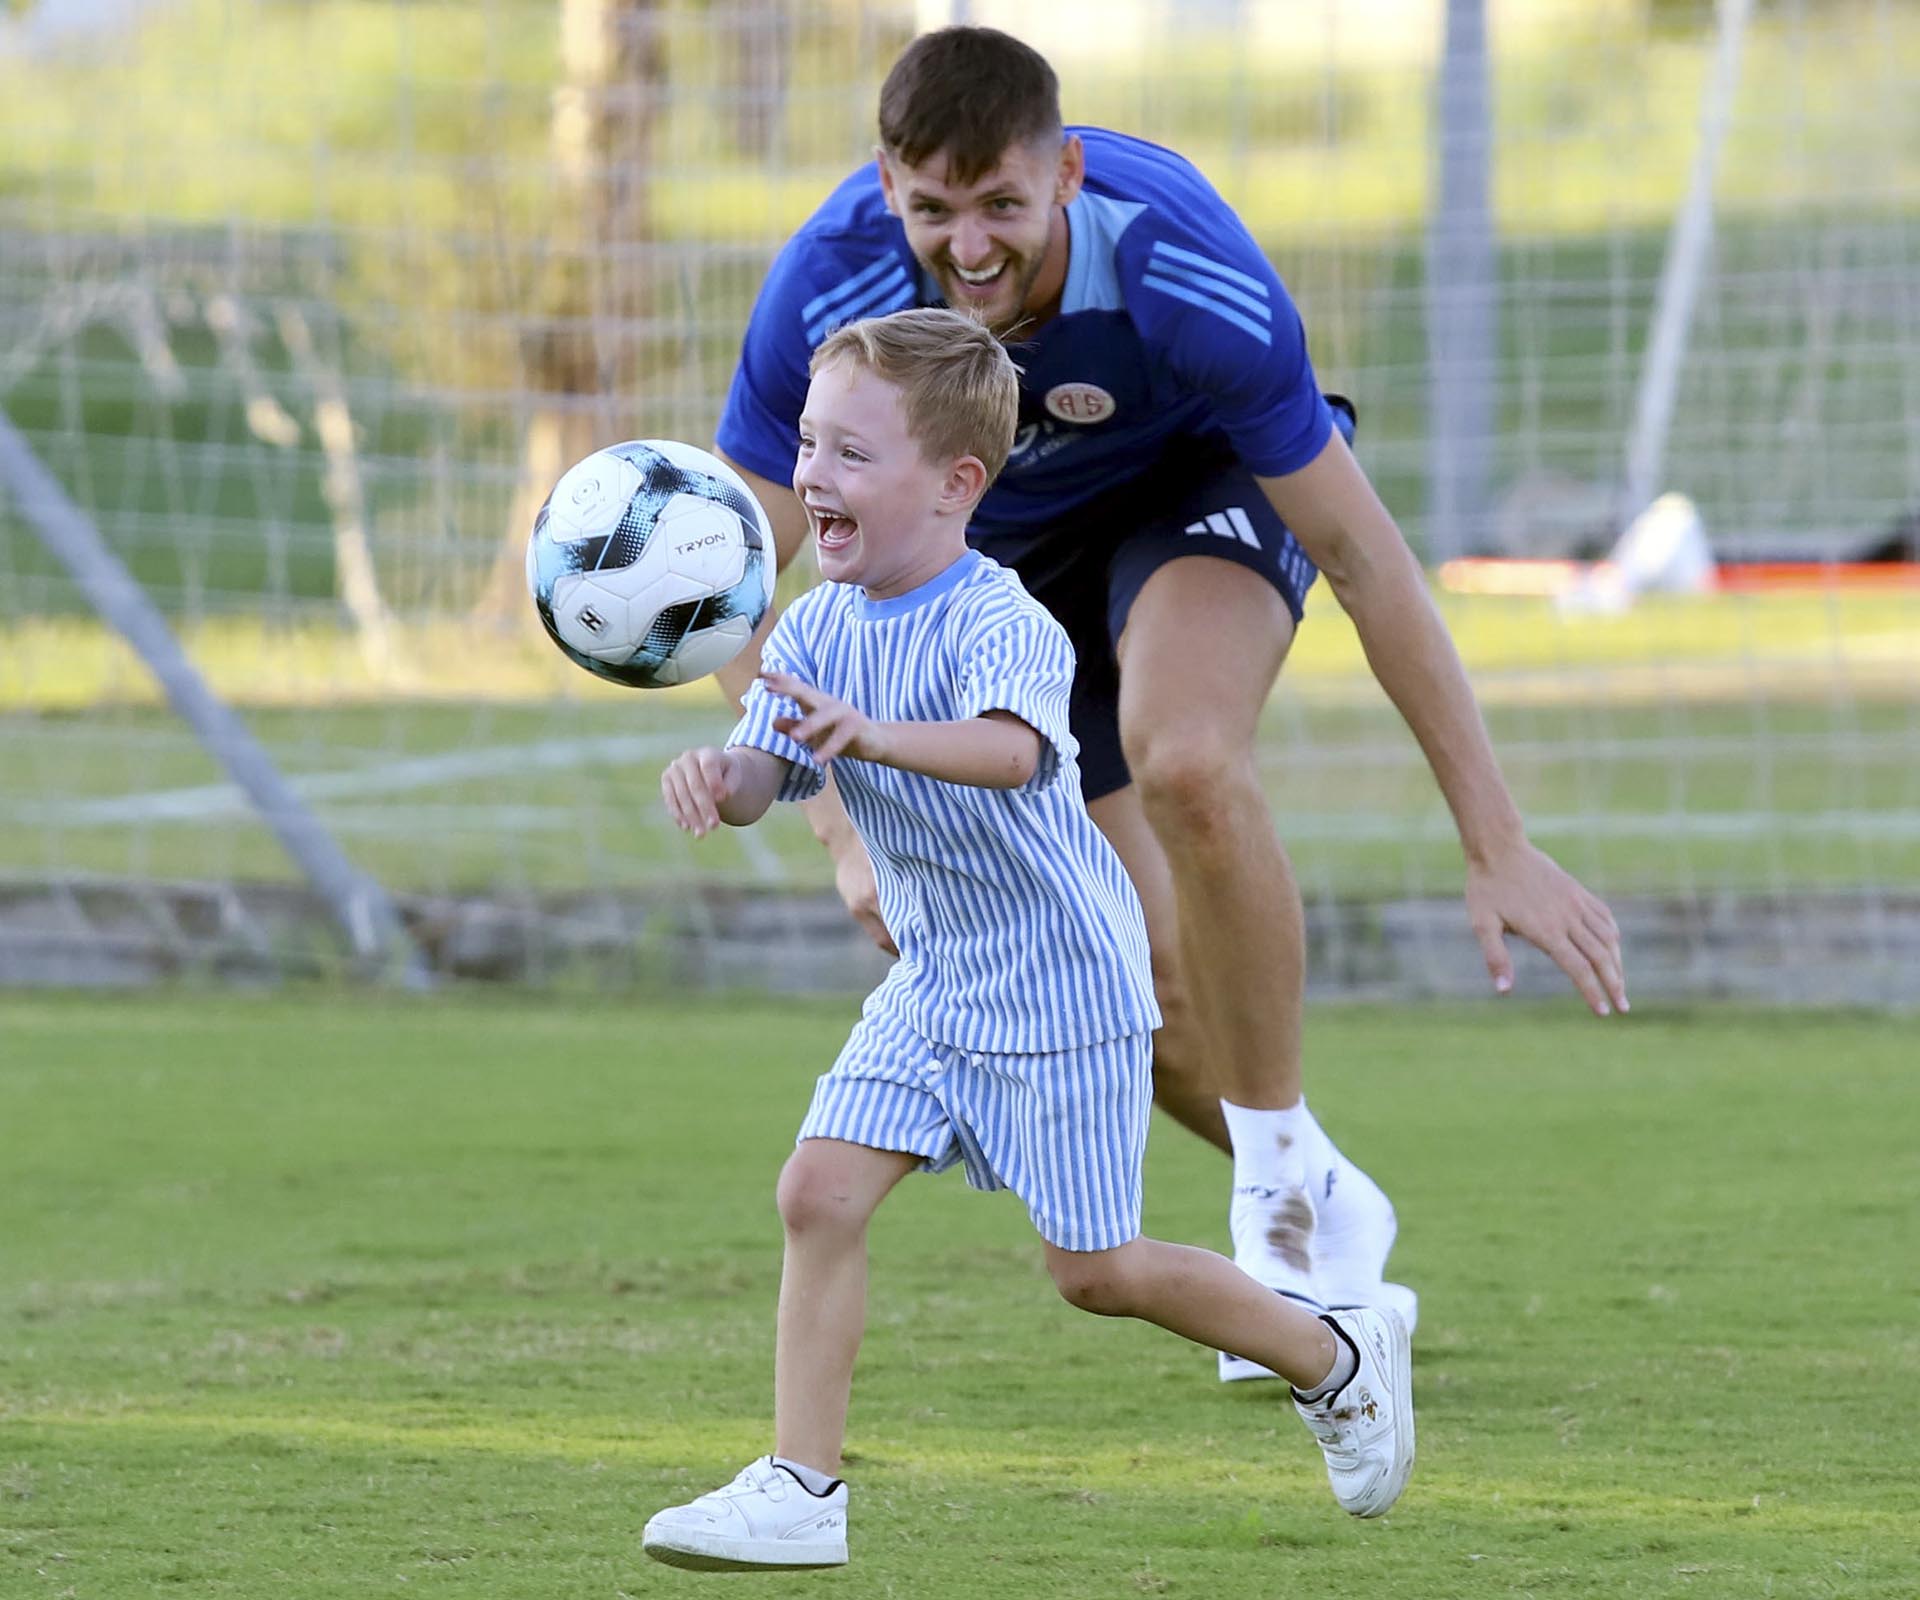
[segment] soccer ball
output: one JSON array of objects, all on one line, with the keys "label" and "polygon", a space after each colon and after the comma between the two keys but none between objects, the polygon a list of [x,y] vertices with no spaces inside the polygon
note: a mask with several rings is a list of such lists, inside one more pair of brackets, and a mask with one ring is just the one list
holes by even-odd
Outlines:
[{"label": "soccer ball", "polygon": [[527,555],[527,581],[542,624],[563,653],[590,672],[622,684],[648,688],[684,684],[719,669],[741,652],[772,602],[777,556],[768,517],[738,474],[706,450],[670,440],[639,440],[599,449],[563,474],[535,519]]}]

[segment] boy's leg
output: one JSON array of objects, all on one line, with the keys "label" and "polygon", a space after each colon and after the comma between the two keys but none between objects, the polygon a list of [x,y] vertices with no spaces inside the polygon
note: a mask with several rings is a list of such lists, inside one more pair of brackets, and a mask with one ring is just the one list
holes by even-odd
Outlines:
[{"label": "boy's leg", "polygon": [[847,1561],[847,1487],[837,1476],[853,1365],[864,1324],[867,1223],[882,1197],[923,1158],[826,1138],[805,1138],[782,1172],[777,1195],[786,1236],[776,1351],[776,1452],[747,1465],[730,1484],[650,1517],[642,1536],[643,1553],[667,1565],[702,1570],[790,1570],[841,1565]]},{"label": "boy's leg", "polygon": [[1263,1286],[1224,1257],[1204,1249],[1142,1237],[1111,1250],[1069,1251],[1043,1240],[1047,1270],[1065,1300],[1096,1315],[1135,1317],[1208,1347],[1234,1351],[1262,1362],[1302,1391],[1312,1390],[1330,1375],[1340,1349],[1337,1337],[1320,1317]]},{"label": "boy's leg", "polygon": [[839,1471],[853,1367],[864,1328],[867,1276],[866,1226],[879,1203],[899,1180],[922,1163],[921,1156],[868,1148],[836,1139],[808,1138],[800,1143],[782,1171],[777,1193],[785,1240],[778,1318],[775,1369],[776,1456],[834,1478]]},{"label": "boy's leg", "polygon": [[1406,1326],[1393,1311],[1358,1306],[1318,1317],[1266,1289],[1218,1254],[1140,1236],[1114,1249],[1076,1253],[1045,1242],[1048,1271],[1068,1302],[1096,1314],[1139,1317],[1202,1344],[1243,1353],[1291,1381],[1298,1410],[1322,1449],[1337,1503],[1356,1516],[1378,1516],[1392,1507],[1405,1486],[1414,1458],[1410,1346]]}]

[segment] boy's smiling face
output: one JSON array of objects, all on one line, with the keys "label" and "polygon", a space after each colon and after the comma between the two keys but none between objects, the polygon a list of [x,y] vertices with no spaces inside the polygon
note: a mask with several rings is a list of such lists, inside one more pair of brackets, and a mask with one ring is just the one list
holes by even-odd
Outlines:
[{"label": "boy's smiling face", "polygon": [[792,487],[808,511],[822,575],[830,581],[859,584],[876,600],[903,594],[936,576],[964,552],[966,520],[986,472],[973,456],[944,462],[930,461],[907,429],[903,397],[896,386],[854,362],[838,361],[814,375],[799,423],[800,443]]}]

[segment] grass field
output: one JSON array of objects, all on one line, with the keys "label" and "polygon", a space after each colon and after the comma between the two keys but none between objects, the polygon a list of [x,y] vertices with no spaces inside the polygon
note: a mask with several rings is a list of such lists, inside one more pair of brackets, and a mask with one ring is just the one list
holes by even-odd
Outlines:
[{"label": "grass field", "polygon": [[[1209,1358],[1152,1329],[1083,1317],[1055,1299],[1018,1206],[944,1178],[909,1182],[875,1225],[873,1307],[851,1428],[855,1564],[844,1573],[774,1581],[707,1579],[651,1567],[636,1548],[648,1512],[718,1482],[765,1445],[778,1236],[769,1189],[808,1091],[848,1024],[849,1004],[628,1009],[440,1000],[416,1005],[314,997],[0,998],[0,1592],[8,1596],[655,1596],[710,1589],[945,1597],[1284,1596],[1901,1597],[1920,1592],[1914,1521],[1920,1454],[1913,1219],[1920,1192],[1911,1024],[1843,1015],[1648,1011],[1604,1028],[1561,1008],[1318,1012],[1308,1040],[1320,1115],[1396,1195],[1405,1224],[1395,1272],[1421,1289],[1419,1467],[1402,1506],[1382,1524],[1356,1524],[1332,1507],[1313,1448],[1279,1396],[1214,1384]],[[1223,1232],[1223,1167],[1195,1141],[1158,1127],[1148,1163],[1148,1228],[1211,1243]]]},{"label": "grass field", "polygon": [[[1879,594],[1805,593],[1652,598],[1624,617],[1566,620],[1543,601],[1449,596],[1441,602],[1483,702],[1512,787],[1538,838],[1607,894],[1660,893],[1707,888],[1775,891],[1920,882],[1920,589]],[[728,831],[694,846],[667,826],[657,798],[658,768],[682,747],[723,737],[731,721],[710,683],[659,696],[609,688],[570,667],[540,638],[462,649],[452,627],[409,636],[431,679],[409,688],[364,675],[344,632],[271,632],[239,622],[189,633],[196,661],[220,694],[240,704],[254,730],[359,863],[395,891],[584,888],[712,879],[825,883],[825,863],[802,819],[783,808],[749,836]],[[281,880],[293,871],[268,830],[223,788],[223,775],[157,695],[143,668],[98,626],[73,619],[0,630],[0,877],[73,873],[135,878]],[[1263,768],[1274,813],[1311,895],[1453,894],[1460,872],[1453,829],[1416,745],[1366,670],[1353,629],[1320,587],[1261,734]]]}]

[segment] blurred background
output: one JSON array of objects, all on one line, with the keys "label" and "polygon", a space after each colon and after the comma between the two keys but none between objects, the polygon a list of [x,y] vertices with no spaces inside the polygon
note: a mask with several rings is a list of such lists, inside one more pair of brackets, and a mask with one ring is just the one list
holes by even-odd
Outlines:
[{"label": "blurred background", "polygon": [[[854,0],[9,0],[0,31],[0,984],[360,976],[614,988],[854,988],[875,972],[799,816],[692,844],[667,826],[657,798],[661,763],[731,722],[712,684],[652,695],[609,688],[565,663],[537,631],[520,569],[530,518],[561,470],[599,444],[644,435],[708,442],[758,280],[780,242],[870,149],[879,79],[916,31],[962,19],[1009,28],[1056,63],[1067,116],[1159,139],[1193,158],[1244,216],[1301,303],[1322,384],[1358,401],[1361,459],[1431,571],[1535,839],[1616,905],[1636,994],[1920,1005],[1920,2],[1903,0],[1113,0],[1031,5]],[[1481,991],[1450,819],[1336,606],[1318,589],[1262,743],[1271,799],[1309,901],[1316,991],[1394,997]],[[1537,962],[1522,989],[1558,992]]]}]

